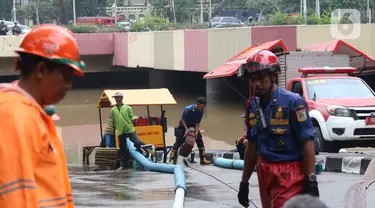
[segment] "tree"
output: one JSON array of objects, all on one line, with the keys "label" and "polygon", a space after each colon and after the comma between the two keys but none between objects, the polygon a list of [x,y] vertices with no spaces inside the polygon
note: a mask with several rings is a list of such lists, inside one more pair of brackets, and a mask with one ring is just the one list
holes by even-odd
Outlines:
[{"label": "tree", "polygon": [[66,11],[65,6],[64,0],[59,0],[59,4],[61,12],[61,23],[65,25],[67,25],[69,22],[68,15]]},{"label": "tree", "polygon": [[0,1],[1,3],[0,16],[0,20],[9,20],[13,18],[11,18],[12,16],[12,1],[8,1],[10,0],[6,1]]},{"label": "tree", "polygon": [[246,7],[250,9],[255,10],[261,15],[266,14],[270,14],[275,12],[278,11],[282,12],[282,3],[281,5],[282,0],[246,0],[246,4],[245,2]]},{"label": "tree", "polygon": [[175,0],[174,5],[175,3],[175,8],[176,18],[178,22],[182,22],[189,23],[191,22],[192,15],[198,11],[197,9],[197,5],[200,5],[200,0]]},{"label": "tree", "polygon": [[39,5],[40,1],[38,0],[32,0],[32,4],[34,8],[35,11],[36,23],[38,25],[40,24],[39,15]]},{"label": "tree", "polygon": [[172,15],[171,4],[170,6],[168,0],[150,0],[150,4],[152,5],[152,13],[156,16],[163,18],[167,17],[169,20],[173,20]]}]

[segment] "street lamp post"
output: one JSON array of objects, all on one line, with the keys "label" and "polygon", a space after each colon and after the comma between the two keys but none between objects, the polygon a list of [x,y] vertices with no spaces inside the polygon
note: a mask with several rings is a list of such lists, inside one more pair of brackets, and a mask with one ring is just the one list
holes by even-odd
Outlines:
[{"label": "street lamp post", "polygon": [[303,0],[303,11],[304,23],[307,24],[307,4],[306,0]]},{"label": "street lamp post", "polygon": [[75,5],[76,7],[75,1],[76,0],[73,0],[73,21],[75,26],[76,24],[76,8]]},{"label": "street lamp post", "polygon": [[176,23],[176,18],[175,7],[174,0],[172,0],[173,16],[174,16],[174,23]]},{"label": "street lamp post", "polygon": [[15,23],[16,21],[16,10],[17,12],[16,7],[16,0],[13,0],[13,10],[12,8],[13,12],[13,17]]},{"label": "street lamp post", "polygon": [[213,1],[209,0],[209,19],[213,18],[212,17],[212,2]]},{"label": "street lamp post", "polygon": [[115,0],[114,3],[115,10],[114,12],[114,16],[115,20],[114,18],[115,22],[115,25],[117,25],[117,0]]},{"label": "street lamp post", "polygon": [[371,21],[371,13],[369,0],[367,0],[367,12],[368,22],[370,25]]},{"label": "street lamp post", "polygon": [[202,25],[204,21],[203,14],[203,0],[201,0],[201,6],[200,17],[201,15],[200,21]]},{"label": "street lamp post", "polygon": [[319,19],[320,17],[320,0],[316,0],[316,14]]}]

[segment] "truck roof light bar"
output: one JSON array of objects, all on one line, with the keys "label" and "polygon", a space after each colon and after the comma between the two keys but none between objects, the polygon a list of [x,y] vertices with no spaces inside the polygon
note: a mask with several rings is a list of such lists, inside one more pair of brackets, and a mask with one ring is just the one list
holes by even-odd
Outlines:
[{"label": "truck roof light bar", "polygon": [[304,68],[298,69],[298,73],[299,72],[305,75],[310,74],[327,74],[346,73],[348,74],[353,73],[357,71],[357,69],[352,67],[336,67],[334,68],[326,66],[324,67],[318,67]]}]

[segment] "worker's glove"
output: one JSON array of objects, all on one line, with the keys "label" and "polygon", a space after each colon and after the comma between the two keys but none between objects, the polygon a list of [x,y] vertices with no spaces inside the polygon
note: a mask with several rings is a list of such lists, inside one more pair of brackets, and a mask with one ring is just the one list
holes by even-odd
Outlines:
[{"label": "worker's glove", "polygon": [[319,192],[318,185],[317,181],[310,181],[308,177],[305,177],[304,187],[303,192],[304,194],[308,194],[316,197],[319,197]]},{"label": "worker's glove", "polygon": [[248,197],[249,193],[249,183],[244,183],[242,182],[241,181],[239,190],[238,195],[238,200],[240,204],[244,207],[249,207],[249,201]]}]

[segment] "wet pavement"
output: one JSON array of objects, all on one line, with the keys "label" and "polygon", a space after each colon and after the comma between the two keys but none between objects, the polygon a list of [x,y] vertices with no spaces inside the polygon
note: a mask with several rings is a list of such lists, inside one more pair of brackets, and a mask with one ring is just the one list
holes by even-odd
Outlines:
[{"label": "wet pavement", "polygon": [[[165,207],[172,207],[174,196],[174,177],[170,174],[166,174],[133,170],[115,171],[85,172],[78,167],[70,166],[71,171],[70,175],[75,201],[77,207]],[[237,192],[232,189],[237,189],[241,178],[242,171],[236,170],[219,168],[214,166],[202,166],[195,164],[191,164],[191,167],[198,169],[196,170],[185,166],[185,174],[187,182],[187,192],[185,200],[185,207],[203,207],[207,208],[228,207],[239,207],[236,196]],[[360,179],[362,175],[357,175],[334,173],[324,173],[318,176],[321,199],[324,202],[330,207],[345,207],[344,196],[349,187]],[[250,193],[249,198],[259,207],[261,207],[256,174],[254,174],[250,181]],[[375,187],[370,187],[369,192],[372,197],[375,193]],[[203,171],[216,177],[216,179],[198,171]],[[221,184],[217,179],[222,181],[228,185]]]},{"label": "wet pavement", "polygon": [[119,171],[90,171],[86,172],[82,170],[82,168],[70,166],[70,175],[74,198],[76,207],[80,208],[89,207],[127,207],[172,207],[174,196],[173,188],[174,186],[174,178],[172,174],[166,174],[133,170],[131,169]]},{"label": "wet pavement", "polygon": [[371,184],[373,185],[370,185],[366,191],[366,207],[371,208],[375,207],[375,184]]},{"label": "wet pavement", "polygon": [[[62,137],[65,147],[67,159],[70,166],[70,175],[77,207],[172,207],[174,196],[174,175],[130,170],[122,171],[84,172],[78,163],[82,162],[82,146],[99,144],[100,138],[98,111],[96,104],[103,89],[89,89],[87,90],[75,90],[69,93],[65,100],[57,105],[57,111],[61,118],[57,123],[59,133]],[[244,134],[243,121],[239,116],[244,112],[243,102],[234,102],[232,103],[217,103],[208,106],[202,123],[203,137],[207,150],[223,149],[229,150],[234,148],[234,141]],[[237,202],[235,191],[212,178],[189,168],[184,168],[187,179],[188,190],[186,196],[185,207],[240,207]],[[349,187],[359,179],[361,175],[354,175],[331,173],[324,173],[319,177],[321,193],[321,199],[331,207],[343,207],[345,193]],[[166,137],[166,145],[172,145],[175,139],[173,127],[177,124],[183,108],[187,105],[195,102],[196,96],[185,94],[172,93],[178,102],[177,106],[166,106],[169,127]],[[202,167],[198,165],[197,167],[211,173],[220,179],[237,189],[241,176],[241,171],[224,169],[212,166]],[[260,207],[260,202],[256,174],[251,180],[250,198]],[[344,150],[348,155],[352,153],[375,154],[375,148],[349,148]],[[108,121],[109,109],[102,109],[103,129]],[[140,116],[144,115],[147,110],[143,107],[133,107],[134,113]],[[150,107],[151,115],[160,115],[160,107]],[[375,196],[375,187],[371,186],[368,191],[371,196]],[[90,160],[93,165],[94,152]]]}]

